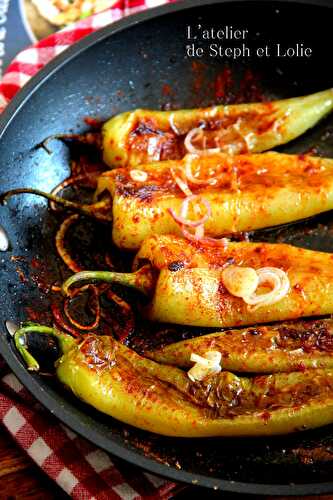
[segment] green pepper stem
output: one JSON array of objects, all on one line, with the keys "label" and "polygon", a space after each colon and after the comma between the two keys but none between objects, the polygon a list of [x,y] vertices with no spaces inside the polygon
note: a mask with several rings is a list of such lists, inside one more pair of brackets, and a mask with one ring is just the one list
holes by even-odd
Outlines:
[{"label": "green pepper stem", "polygon": [[70,287],[73,285],[82,285],[87,283],[100,281],[110,283],[118,283],[124,286],[134,288],[146,295],[149,295],[153,292],[155,283],[153,272],[151,265],[146,265],[137,271],[132,273],[123,273],[108,271],[87,271],[79,272],[73,275],[62,284],[62,292],[64,296],[70,296]]},{"label": "green pepper stem", "polygon": [[26,334],[30,332],[40,333],[43,334],[47,334],[57,339],[59,347],[62,353],[63,354],[71,348],[75,342],[74,338],[68,335],[58,331],[53,328],[41,325],[36,324],[32,325],[26,326],[20,328],[15,332],[14,337],[15,346],[21,355],[26,364],[29,371],[38,371],[40,367],[38,362],[29,352],[27,348]]},{"label": "green pepper stem", "polygon": [[0,203],[6,204],[9,198],[16,195],[23,194],[32,194],[46,198],[51,201],[60,204],[66,208],[73,211],[79,212],[85,215],[91,216],[99,220],[106,221],[112,221],[111,215],[107,215],[98,212],[110,208],[111,199],[108,198],[97,202],[93,204],[88,205],[77,203],[37,189],[27,188],[19,188],[17,189],[9,190],[0,196]]}]

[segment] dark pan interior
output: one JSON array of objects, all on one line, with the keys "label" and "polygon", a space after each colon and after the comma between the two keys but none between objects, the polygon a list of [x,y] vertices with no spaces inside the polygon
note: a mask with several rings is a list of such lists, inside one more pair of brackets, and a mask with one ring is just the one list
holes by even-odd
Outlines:
[{"label": "dark pan interior", "polygon": [[[0,158],[1,191],[16,187],[27,186],[49,191],[68,174],[69,148],[58,142],[52,143],[53,154],[34,147],[50,134],[85,130],[84,115],[104,118],[119,112],[137,107],[172,108],[211,104],[215,102],[232,102],[238,99],[254,100],[259,97],[278,98],[305,94],[333,86],[333,75],[330,58],[332,9],[328,0],[311,6],[311,2],[218,2],[212,3],[196,1],[178,6],[159,9],[160,17],[151,12],[121,23],[89,38],[62,56],[31,84],[2,117],[1,127]],[[279,494],[304,494],[332,492],[333,427],[273,439],[221,439],[187,440],[159,437],[124,425],[96,412],[65,393],[51,380],[28,374],[17,357],[4,327],[5,320],[11,319],[16,322],[32,318],[36,309],[48,322],[50,294],[36,283],[43,271],[34,267],[33,262],[38,261],[48,270],[47,279],[61,279],[61,267],[54,248],[54,235],[58,219],[49,212],[45,201],[29,195],[13,199],[7,207],[0,208],[0,222],[8,232],[12,247],[10,251],[0,255],[0,317],[1,323],[0,350],[20,379],[56,416],[106,450],[153,471],[175,479],[231,491]],[[250,30],[248,45],[253,47],[276,41],[288,46],[301,42],[312,47],[314,55],[309,60],[281,58],[230,60],[227,65],[233,77],[233,83],[222,96],[220,89],[211,84],[226,66],[225,61],[206,57],[195,61],[185,57],[186,26],[199,24],[217,27],[227,25]],[[332,214],[327,214],[311,221],[276,231],[263,231],[255,238],[286,241],[311,248],[333,251]],[[333,157],[333,120],[329,118],[282,151],[303,152],[316,148],[317,154]],[[240,89],[245,75],[252,80],[246,91]],[[109,233],[104,229],[106,243]]]}]

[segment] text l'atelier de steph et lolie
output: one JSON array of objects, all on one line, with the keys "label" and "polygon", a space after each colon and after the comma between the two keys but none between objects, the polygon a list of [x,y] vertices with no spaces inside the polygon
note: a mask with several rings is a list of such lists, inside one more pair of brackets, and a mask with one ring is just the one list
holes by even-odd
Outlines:
[{"label": "text l'atelier de steph et lolie", "polygon": [[[193,42],[187,46],[187,55],[191,57],[200,57],[207,53],[207,48],[209,57],[221,57],[233,59],[248,57],[252,55],[251,49],[247,46],[245,42],[249,34],[249,29],[239,29],[228,25],[221,28],[207,27],[199,24],[195,26],[187,26],[186,31],[187,42]],[[312,49],[304,45],[304,43],[296,43],[291,46],[285,46],[279,42],[273,45],[266,44],[255,49],[255,54],[259,57],[266,57],[275,56],[283,58],[302,57],[309,58],[312,54]],[[198,46],[195,43],[200,41],[207,42],[211,42],[208,47]],[[239,42],[237,45],[227,46],[225,42]],[[257,32],[257,36],[261,35]]]}]

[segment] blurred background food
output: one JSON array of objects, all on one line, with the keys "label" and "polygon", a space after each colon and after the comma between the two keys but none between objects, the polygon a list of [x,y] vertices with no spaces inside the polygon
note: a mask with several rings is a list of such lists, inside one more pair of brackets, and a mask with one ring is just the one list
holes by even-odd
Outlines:
[{"label": "blurred background food", "polygon": [[21,0],[24,14],[30,29],[36,39],[41,39],[58,30],[72,23],[108,8],[114,4],[117,0]]}]

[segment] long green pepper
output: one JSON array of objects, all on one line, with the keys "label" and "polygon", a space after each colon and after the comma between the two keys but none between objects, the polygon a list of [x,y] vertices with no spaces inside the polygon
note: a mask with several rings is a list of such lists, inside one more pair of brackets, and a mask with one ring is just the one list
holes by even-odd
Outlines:
[{"label": "long green pepper", "polygon": [[240,377],[226,371],[208,377],[201,382],[192,382],[184,371],[172,366],[162,365],[142,357],[129,348],[106,336],[88,335],[80,339],[74,339],[52,328],[31,325],[20,329],[15,334],[15,342],[29,369],[38,370],[38,363],[28,352],[26,335],[33,331],[53,336],[59,340],[59,347],[62,353],[55,365],[57,378],[78,397],[98,410],[121,421],[152,432],[169,436],[190,437],[229,436],[252,436],[281,434],[318,427],[333,422],[333,369],[320,369],[270,375],[251,378]]}]

